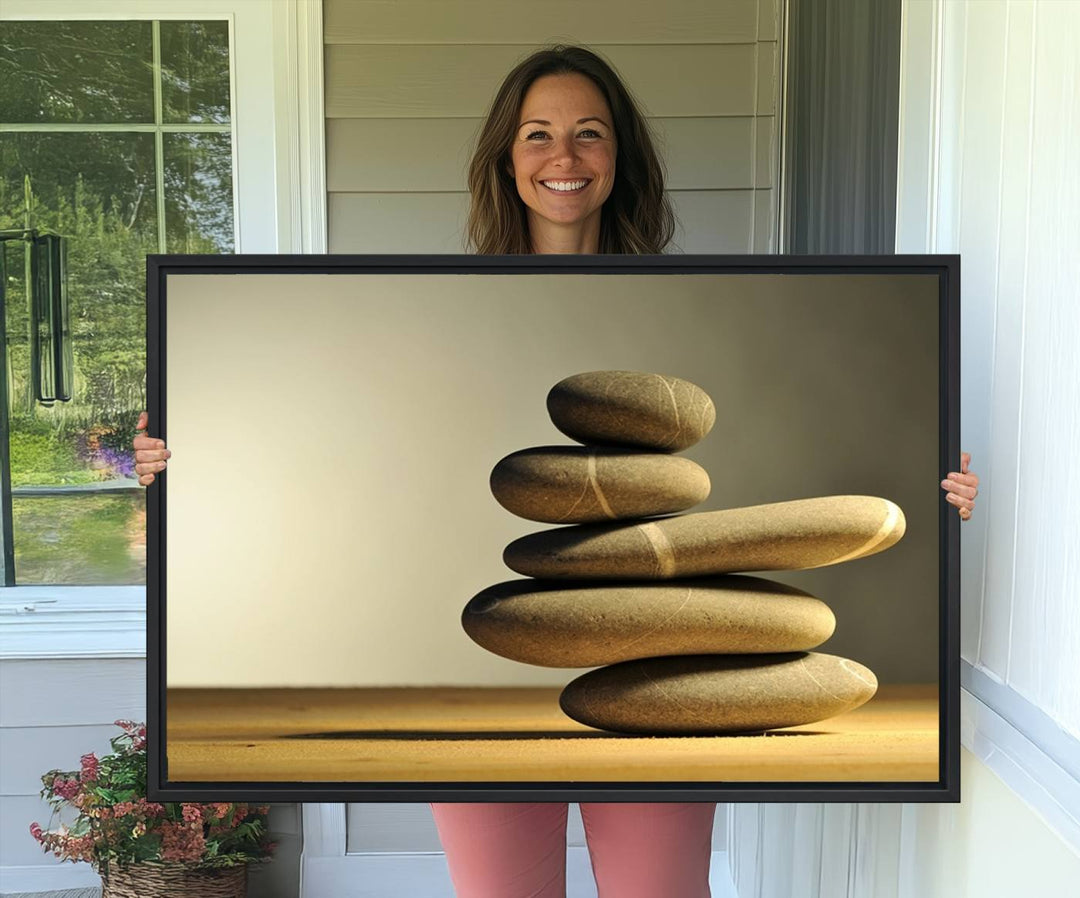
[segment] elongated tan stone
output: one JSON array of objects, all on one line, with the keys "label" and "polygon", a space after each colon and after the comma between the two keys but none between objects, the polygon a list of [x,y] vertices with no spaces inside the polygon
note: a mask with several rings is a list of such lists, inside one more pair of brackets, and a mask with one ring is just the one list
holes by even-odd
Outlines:
[{"label": "elongated tan stone", "polygon": [[710,478],[701,466],[684,457],[636,450],[596,447],[556,446],[525,449],[507,456],[497,463],[490,477],[491,490],[497,501],[508,510],[525,519],[553,523],[579,523],[654,516],[685,510],[705,500],[710,492]]},{"label": "elongated tan stone", "polygon": [[807,569],[848,561],[886,550],[902,537],[906,526],[902,510],[888,499],[866,496],[830,496],[709,512],[693,513],[634,524],[578,525],[537,532],[515,540],[504,549],[504,562],[514,571],[534,578],[668,579],[744,571]]},{"label": "elongated tan stone", "polygon": [[547,397],[547,407],[552,421],[559,430],[574,440],[587,444],[610,444],[636,446],[675,453],[695,444],[709,432],[715,422],[715,408],[712,400],[704,390],[689,381],[667,375],[622,371],[597,371],[574,375],[561,381],[552,388]]},{"label": "elongated tan stone", "polygon": [[836,623],[832,612],[823,602],[796,588],[755,577],[723,576],[714,578],[610,585],[526,580],[504,582],[483,590],[466,605],[461,619],[466,633],[478,644],[496,654],[517,661],[547,667],[589,667],[654,656],[717,653],[770,653],[808,650],[830,638]]},{"label": "elongated tan stone", "polygon": [[559,696],[563,712],[578,722],[604,730],[628,733],[713,735],[742,732],[753,732],[817,722],[854,709],[871,698],[877,689],[877,679],[869,669],[853,661],[819,652],[752,656],[698,655],[630,661],[588,672],[572,681]]}]

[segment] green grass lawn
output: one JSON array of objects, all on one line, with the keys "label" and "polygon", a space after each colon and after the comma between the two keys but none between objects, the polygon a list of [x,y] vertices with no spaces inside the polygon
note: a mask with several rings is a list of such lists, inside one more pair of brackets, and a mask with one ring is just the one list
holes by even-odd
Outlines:
[{"label": "green grass lawn", "polygon": [[85,495],[13,498],[13,524],[16,578],[19,584],[125,585],[145,583],[145,489],[132,489],[129,494]]}]

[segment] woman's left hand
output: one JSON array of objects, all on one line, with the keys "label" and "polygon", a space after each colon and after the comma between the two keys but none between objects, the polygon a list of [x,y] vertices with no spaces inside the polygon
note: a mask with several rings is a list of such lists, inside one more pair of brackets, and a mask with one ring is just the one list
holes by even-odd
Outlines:
[{"label": "woman's left hand", "polygon": [[957,507],[962,520],[970,519],[974,505],[974,500],[978,493],[979,477],[975,474],[969,472],[970,453],[961,453],[961,472],[949,472],[946,479],[941,482],[941,488],[947,491],[946,500]]}]

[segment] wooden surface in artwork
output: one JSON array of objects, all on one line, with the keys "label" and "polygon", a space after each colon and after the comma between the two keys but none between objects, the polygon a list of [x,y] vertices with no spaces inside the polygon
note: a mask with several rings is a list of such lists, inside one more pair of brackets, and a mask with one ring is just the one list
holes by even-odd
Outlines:
[{"label": "wooden surface in artwork", "polygon": [[865,706],[824,721],[750,736],[676,737],[625,736],[592,729],[567,718],[558,707],[559,687],[503,688],[409,687],[310,689],[170,689],[167,694],[167,752],[170,783],[199,781],[258,782],[477,782],[568,781],[669,782],[936,781],[938,777],[938,695],[936,685],[885,686]]}]

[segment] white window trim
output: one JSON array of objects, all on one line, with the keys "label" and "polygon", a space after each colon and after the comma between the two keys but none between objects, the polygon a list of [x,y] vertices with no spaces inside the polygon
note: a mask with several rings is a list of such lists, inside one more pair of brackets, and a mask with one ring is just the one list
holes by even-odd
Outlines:
[{"label": "white window trim", "polygon": [[[232,58],[231,92],[233,107],[234,200],[238,253],[325,253],[327,245],[324,136],[322,0],[104,0],[5,0],[0,7],[0,20],[109,20],[217,18],[229,21]],[[145,587],[18,586],[0,589],[0,658],[145,657]]]}]

